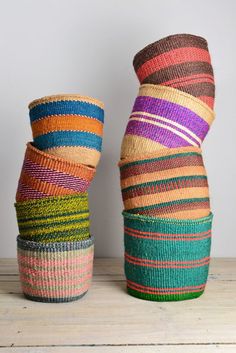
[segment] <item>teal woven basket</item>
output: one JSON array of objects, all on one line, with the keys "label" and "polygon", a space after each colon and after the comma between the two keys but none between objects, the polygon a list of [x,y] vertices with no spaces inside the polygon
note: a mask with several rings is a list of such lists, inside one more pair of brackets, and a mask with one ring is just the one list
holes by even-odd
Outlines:
[{"label": "teal woven basket", "polygon": [[128,293],[136,297],[148,300],[159,301],[173,301],[191,299],[199,297],[204,291],[208,275],[210,256],[211,241],[212,213],[207,217],[195,220],[179,220],[155,218],[131,214],[127,212],[123,212],[124,220],[125,262],[125,272],[127,280],[127,285]]}]

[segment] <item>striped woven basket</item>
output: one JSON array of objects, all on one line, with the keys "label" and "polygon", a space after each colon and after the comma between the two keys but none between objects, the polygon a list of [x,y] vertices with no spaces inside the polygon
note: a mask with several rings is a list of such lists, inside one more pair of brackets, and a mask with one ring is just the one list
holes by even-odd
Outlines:
[{"label": "striped woven basket", "polygon": [[127,287],[130,294],[143,299],[162,301],[169,301],[189,299],[198,297],[203,293],[207,280],[210,256],[212,215],[194,220],[180,220],[133,215],[124,211],[125,257],[125,272],[127,279]]},{"label": "striped woven basket", "polygon": [[124,223],[125,269],[128,293],[138,298],[157,301],[165,301],[190,299],[198,297],[203,293],[207,280],[210,258],[212,215],[210,208],[209,190],[206,172],[202,156],[201,146],[214,119],[214,96],[215,88],[210,56],[206,40],[195,35],[180,34],[167,37],[147,46],[136,55],[133,62],[135,70],[141,85],[128,122],[121,147],[121,159],[119,163],[122,195],[124,206]]},{"label": "striped woven basket", "polygon": [[23,293],[29,299],[44,302],[64,302],[76,300],[84,296],[90,287],[93,269],[94,239],[90,234],[89,219],[88,189],[94,177],[101,152],[104,115],[103,104],[93,98],[77,95],[57,95],[42,98],[34,101],[29,105],[31,126],[33,134],[33,142],[27,144],[25,155],[17,190],[15,206],[19,230],[19,235],[17,239],[17,249],[20,277]]}]

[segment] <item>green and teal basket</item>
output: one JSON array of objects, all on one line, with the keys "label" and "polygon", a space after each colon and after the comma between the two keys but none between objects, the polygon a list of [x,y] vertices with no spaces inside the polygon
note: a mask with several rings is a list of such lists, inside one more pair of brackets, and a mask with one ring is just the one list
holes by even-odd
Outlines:
[{"label": "green and teal basket", "polygon": [[200,296],[203,292],[207,281],[210,257],[211,239],[212,214],[201,219],[195,220],[179,220],[155,218],[123,212],[124,222],[125,256],[125,272],[127,280],[127,286],[129,294],[139,298],[156,301],[175,301],[196,298]]}]

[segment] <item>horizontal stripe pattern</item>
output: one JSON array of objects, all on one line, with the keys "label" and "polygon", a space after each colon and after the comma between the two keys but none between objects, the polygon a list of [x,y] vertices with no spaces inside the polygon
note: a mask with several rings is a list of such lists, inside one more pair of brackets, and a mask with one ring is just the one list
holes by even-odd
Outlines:
[{"label": "horizontal stripe pattern", "polygon": [[104,114],[104,107],[102,103],[90,97],[69,94],[43,97],[32,102],[29,106],[29,112],[33,137],[33,142],[27,145],[16,196],[16,210],[19,233],[17,240],[17,252],[21,284],[24,295],[29,299],[41,302],[64,302],[76,300],[84,296],[90,286],[93,268],[94,240],[90,235],[89,222],[89,210],[87,190],[94,176],[96,167],[99,161],[102,145]]},{"label": "horizontal stripe pattern", "polygon": [[31,107],[31,105],[29,106],[30,110],[29,115],[30,113],[30,118],[31,122],[50,116],[61,115],[80,115],[90,117],[98,120],[104,123],[104,111],[101,107],[96,105],[97,104],[88,103],[80,99],[80,97],[76,100],[68,100],[61,98],[58,101],[56,95],[55,101],[51,101],[43,103],[36,104]]},{"label": "horizontal stripe pattern", "polygon": [[197,187],[208,187],[207,178],[204,176],[198,176],[192,175],[194,176],[189,176],[176,178],[172,178],[164,180],[150,182],[133,186],[126,188],[122,190],[123,197],[123,201],[127,200],[131,198],[140,196],[145,195],[150,195],[158,193],[165,193],[176,189],[180,189],[192,187],[196,188]]},{"label": "horizontal stripe pattern", "polygon": [[[90,150],[89,165],[96,167],[101,154],[103,132],[104,114],[103,105],[98,101],[88,97],[78,96],[65,96],[60,95],[45,97],[34,102],[29,105],[30,111],[30,117],[33,136],[34,144],[39,150],[46,151],[55,155],[55,149],[57,156],[79,163],[85,163],[83,153],[80,160],[80,154],[76,154],[78,146]],[[63,155],[60,154],[62,147],[63,149]],[[69,147],[69,149],[64,148]]]},{"label": "horizontal stripe pattern", "polygon": [[20,201],[32,199],[39,199],[44,197],[66,195],[86,191],[90,184],[95,173],[95,169],[90,167],[68,161],[42,152],[29,143],[27,147],[17,190],[16,201]]},{"label": "horizontal stripe pattern", "polygon": [[157,69],[159,70],[164,69],[169,66],[181,64],[185,62],[203,62],[210,63],[210,56],[207,50],[199,48],[189,47],[187,48],[177,48],[165,53],[163,53],[145,62],[137,71],[137,75],[141,83],[150,75],[154,73]]},{"label": "horizontal stripe pattern", "polygon": [[94,253],[93,238],[84,241],[76,242],[70,242],[42,244],[24,240],[18,237],[18,249],[17,253],[19,266],[21,284],[23,292],[27,298],[34,300],[48,302],[63,302],[76,300],[86,293],[90,286],[93,268],[93,255]]},{"label": "horizontal stripe pattern", "polygon": [[173,234],[168,234],[157,232],[146,231],[142,231],[128,227],[124,227],[125,234],[135,238],[147,239],[151,240],[155,240],[184,241],[193,241],[206,239],[210,237],[211,237],[211,230],[201,232],[196,234],[194,233],[183,234],[179,233]]},{"label": "horizontal stripe pattern", "polygon": [[121,180],[127,178],[131,175],[139,175],[145,172],[153,172],[157,171],[160,172],[164,170],[170,169],[174,169],[189,166],[198,166],[203,165],[202,155],[200,149],[195,147],[190,147],[186,148],[178,148],[169,150],[165,149],[161,150],[159,153],[155,153],[145,154],[141,156],[132,157],[124,159],[119,163],[121,175]]},{"label": "horizontal stripe pattern", "polygon": [[[192,83],[198,81],[206,80],[207,82],[214,83],[213,70],[211,64],[206,62],[184,62],[184,63],[173,65],[175,66],[170,66],[166,68],[155,72],[148,77],[148,83],[155,84],[158,82],[159,85],[165,85],[176,88],[176,86],[181,85]],[[178,73],[181,72],[185,72],[185,76],[181,77]]]},{"label": "horizontal stripe pattern", "polygon": [[191,145],[200,146],[201,142],[202,142],[200,138],[193,132],[183,125],[179,124],[178,122],[174,122],[164,117],[158,116],[153,114],[136,112],[131,115],[129,122],[130,121],[131,123],[131,121],[135,123],[135,121],[140,122],[145,122],[151,125],[154,125],[154,127],[160,127],[163,129],[168,130],[168,132],[172,132],[176,135],[181,137],[183,140],[187,141]]},{"label": "horizontal stripe pattern", "polygon": [[52,116],[36,121],[31,125],[34,138],[42,134],[46,134],[52,132],[56,130],[64,131],[68,130],[73,131],[88,131],[92,133],[96,134],[101,137],[103,130],[103,125],[101,122],[91,118],[77,115],[65,115],[59,116],[55,115],[57,116]]},{"label": "horizontal stripe pattern", "polygon": [[16,209],[19,232],[22,239],[30,240],[36,242],[47,243],[67,241],[76,241],[90,238],[89,225],[89,218],[88,197],[87,192],[83,194],[78,194],[62,197],[53,197],[45,198],[42,200],[20,202],[15,204]]},{"label": "horizontal stripe pattern", "polygon": [[143,97],[150,97],[162,100],[179,105],[180,106],[189,110],[202,119],[210,126],[214,119],[215,115],[213,110],[206,104],[199,99],[187,93],[181,91],[174,88],[160,85],[148,84],[144,84],[140,86],[138,96]]},{"label": "horizontal stripe pattern", "polygon": [[177,300],[188,299],[198,296],[193,293],[201,295],[204,289],[207,278],[210,258],[211,234],[212,215],[196,220],[179,220],[147,217],[124,212],[125,252],[125,271],[128,289],[131,289],[131,294],[145,299],[156,300]]},{"label": "horizontal stripe pattern", "polygon": [[166,202],[162,202],[157,204],[145,205],[146,206],[140,205],[139,207],[135,207],[131,209],[127,207],[131,213],[136,213],[142,215],[146,215],[156,217],[172,217],[175,219],[197,219],[204,216],[209,213],[210,206],[209,205],[209,198],[207,197],[203,198],[199,197],[193,197],[189,199],[185,198]]},{"label": "horizontal stripe pattern", "polygon": [[159,157],[157,153],[155,155],[148,158],[133,160],[126,160],[120,164],[120,172],[122,196],[125,208],[128,212],[168,218],[174,214],[176,218],[182,219],[186,217],[186,211],[190,212],[192,218],[194,219],[208,215],[210,211],[208,183],[201,153],[197,148],[192,150],[190,148],[186,151],[184,148],[180,149],[172,149],[170,154],[168,150],[164,150]]},{"label": "horizontal stripe pattern", "polygon": [[134,155],[152,152],[167,148],[174,148],[192,146],[200,147],[205,138],[214,119],[214,113],[205,103],[194,97],[175,88],[149,84],[140,85],[139,94],[135,101],[126,129],[121,148],[121,158],[125,158]]},{"label": "horizontal stripe pattern", "polygon": [[154,57],[163,53],[171,51],[173,49],[189,47],[193,47],[208,50],[208,45],[206,40],[202,37],[194,35],[188,34],[174,34],[161,39],[155,42],[150,44],[141,50],[134,56],[133,64],[136,71],[139,68],[148,60]]},{"label": "horizontal stripe pattern", "polygon": [[201,146],[215,117],[213,109],[215,93],[214,75],[207,43],[205,39],[192,35],[180,34],[167,37],[149,45],[136,54],[133,62],[136,73],[141,84],[126,128],[121,147],[120,178],[124,212],[125,271],[127,282],[127,292],[133,296],[144,299],[158,301],[186,300],[199,297],[204,291],[207,279],[210,257],[212,215],[210,209],[208,182],[201,152]]},{"label": "horizontal stripe pattern", "polygon": [[51,148],[63,146],[81,146],[96,150],[100,152],[102,144],[102,139],[101,137],[91,133],[83,131],[55,131],[46,134],[38,136],[34,138],[34,142],[35,146],[41,150],[49,149]]},{"label": "horizontal stripe pattern", "polygon": [[152,260],[135,257],[125,253],[125,260],[130,263],[135,265],[148,267],[157,268],[192,268],[204,266],[209,265],[210,257],[208,257],[196,260],[188,261],[166,261]]},{"label": "horizontal stripe pattern", "polygon": [[145,293],[155,294],[160,295],[166,295],[167,293],[172,294],[186,293],[189,292],[200,291],[204,290],[205,286],[205,284],[203,284],[196,286],[189,286],[177,288],[168,288],[168,290],[165,289],[167,288],[156,288],[147,286],[143,286],[129,280],[128,281],[127,280],[128,284],[129,287],[142,292]]},{"label": "horizontal stripe pattern", "polygon": [[214,112],[202,102],[195,98],[175,89],[161,86],[147,85],[142,85],[139,91],[139,95],[136,99],[127,126],[121,149],[121,158],[126,158],[132,154],[147,153],[151,151],[158,151],[164,148],[172,148],[194,146],[200,147],[208,132],[211,124],[214,119]]},{"label": "horizontal stripe pattern", "polygon": [[140,51],[134,58],[134,68],[141,84],[146,83],[174,87],[193,96],[201,98],[203,96],[214,98],[212,100],[202,100],[213,109],[215,90],[214,77],[207,43],[203,38],[186,34],[180,34],[167,37],[160,40],[149,45]]},{"label": "horizontal stripe pattern", "polygon": [[184,138],[183,134],[179,134],[175,129],[168,128],[166,125],[162,124],[161,125],[155,124],[149,121],[141,120],[130,120],[128,123],[125,134],[128,135],[137,135],[156,142],[164,147],[171,148],[183,147],[191,145],[196,146],[198,145],[195,143],[190,143],[189,139]]},{"label": "horizontal stripe pattern", "polygon": [[165,118],[167,122],[168,122],[174,126],[177,126],[174,124],[179,124],[180,127],[187,129],[194,134],[200,139],[200,142],[203,141],[209,129],[209,125],[199,116],[193,112],[189,109],[178,104],[174,103],[161,99],[145,96],[139,96],[136,100],[133,108],[133,112],[130,117],[139,115],[146,116],[151,116],[147,114],[151,114],[153,118],[159,119],[157,118],[159,117]]}]

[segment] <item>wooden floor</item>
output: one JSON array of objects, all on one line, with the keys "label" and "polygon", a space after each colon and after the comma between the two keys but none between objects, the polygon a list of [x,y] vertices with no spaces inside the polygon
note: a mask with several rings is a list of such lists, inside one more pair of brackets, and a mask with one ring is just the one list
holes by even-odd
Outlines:
[{"label": "wooden floor", "polygon": [[198,299],[186,301],[163,303],[143,301],[132,297],[126,294],[122,259],[95,259],[95,265],[93,283],[89,293],[78,302],[59,304],[49,304],[32,302],[25,299],[21,293],[17,271],[16,261],[12,259],[1,259],[0,264],[0,353],[18,352],[25,353],[127,353],[150,353],[154,352],[165,353],[236,353],[236,259],[212,259],[209,280],[205,294]]}]

